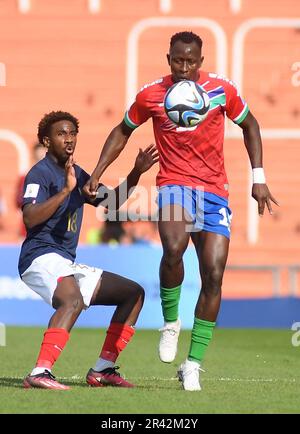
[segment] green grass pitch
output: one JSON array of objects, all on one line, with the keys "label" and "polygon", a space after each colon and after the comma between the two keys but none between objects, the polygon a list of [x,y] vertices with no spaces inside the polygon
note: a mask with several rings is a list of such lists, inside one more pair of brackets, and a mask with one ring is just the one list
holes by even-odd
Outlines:
[{"label": "green grass pitch", "polygon": [[70,391],[54,391],[33,389],[27,390],[22,389],[22,379],[31,369],[37,356],[43,333],[43,328],[26,328],[8,327],[7,332],[7,343],[5,347],[0,347],[0,413],[47,413],[150,414],[253,413],[300,413],[300,371],[299,367],[300,347],[293,347],[291,343],[292,332],[280,330],[264,330],[216,329],[203,366],[206,372],[201,375],[202,392],[184,392],[176,378],[176,369],[180,362],[184,360],[188,351],[190,331],[182,331],[180,336],[179,351],[175,362],[171,364],[162,364],[157,355],[158,331],[138,330],[132,341],[121,355],[117,363],[121,366],[120,372],[137,385],[135,389],[103,388],[89,388],[85,382],[85,374],[94,363],[97,357],[105,335],[105,330],[77,328],[72,331],[69,343],[57,363],[54,372],[58,379],[73,387]]}]

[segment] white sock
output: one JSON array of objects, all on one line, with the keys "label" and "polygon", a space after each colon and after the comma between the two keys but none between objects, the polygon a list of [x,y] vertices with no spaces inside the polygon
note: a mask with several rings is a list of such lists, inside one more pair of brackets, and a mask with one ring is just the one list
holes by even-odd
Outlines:
[{"label": "white sock", "polygon": [[104,359],[100,357],[97,361],[94,368],[93,369],[98,372],[104,370],[104,369],[114,367],[115,363],[111,361],[107,360]]},{"label": "white sock", "polygon": [[43,373],[44,373],[45,369],[46,370],[50,372],[51,372],[51,369],[43,367],[35,367],[32,371],[30,375],[37,375]]}]

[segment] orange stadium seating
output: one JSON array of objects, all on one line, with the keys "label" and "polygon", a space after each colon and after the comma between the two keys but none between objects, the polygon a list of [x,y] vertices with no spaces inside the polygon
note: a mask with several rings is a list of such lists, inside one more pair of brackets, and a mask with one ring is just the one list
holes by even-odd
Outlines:
[{"label": "orange stadium seating", "polygon": [[[253,245],[249,244],[247,233],[248,199],[248,161],[239,129],[229,129],[225,145],[226,166],[231,188],[231,205],[234,215],[229,264],[278,264],[284,267],[299,261],[300,223],[299,187],[300,129],[300,83],[292,83],[292,65],[300,59],[300,2],[296,0],[242,0],[238,1],[220,0],[209,2],[202,0],[171,0],[167,2],[170,9],[166,11],[161,0],[102,0],[98,2],[99,12],[93,13],[89,0],[27,0],[28,10],[22,12],[22,1],[0,0],[0,63],[5,64],[6,86],[0,86],[0,189],[9,209],[4,217],[5,230],[0,232],[0,243],[18,243],[17,232],[20,217],[14,205],[14,195],[21,164],[26,165],[25,151],[17,148],[5,135],[1,136],[4,130],[13,132],[24,140],[29,153],[36,139],[37,124],[45,112],[60,109],[69,111],[80,118],[80,133],[76,156],[77,160],[88,172],[94,167],[105,139],[112,127],[122,119],[127,102],[128,88],[127,67],[133,65],[133,53],[127,50],[129,38],[138,24],[145,24],[137,40],[137,84],[133,82],[131,91],[169,72],[165,56],[171,35],[179,30],[190,29],[201,35],[204,41],[204,69],[225,73],[242,84],[242,93],[259,122],[264,135],[264,158],[269,188],[281,204],[274,217],[267,215],[259,221],[257,242]],[[113,186],[130,170],[139,147],[144,147],[153,141],[152,125],[148,123],[135,132],[125,150],[106,172],[103,181]],[[99,225],[93,209],[87,209],[80,241],[85,242],[88,228]],[[141,184],[149,189],[155,183],[155,168],[144,175]],[[228,294],[236,292],[230,272],[224,285]],[[270,277],[268,273],[255,281],[261,282],[256,289],[258,293]],[[210,24],[189,24],[186,19],[204,18]],[[243,59],[239,58],[238,44],[244,31]],[[218,55],[224,56],[223,71],[218,71]],[[224,32],[224,40],[216,37],[214,32],[217,28]],[[218,52],[221,41],[227,48],[227,52]],[[282,281],[287,282],[287,274],[283,270]],[[152,16],[152,24],[144,22]]]}]

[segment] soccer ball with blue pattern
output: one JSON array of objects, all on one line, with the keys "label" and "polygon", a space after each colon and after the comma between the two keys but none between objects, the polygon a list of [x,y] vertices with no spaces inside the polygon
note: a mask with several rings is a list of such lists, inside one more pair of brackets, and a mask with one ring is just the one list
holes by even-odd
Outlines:
[{"label": "soccer ball with blue pattern", "polygon": [[185,80],[176,83],[169,88],[164,99],[164,109],[169,119],[178,126],[189,128],[194,127],[204,121],[208,114],[210,105],[209,96],[201,86],[193,81]]}]

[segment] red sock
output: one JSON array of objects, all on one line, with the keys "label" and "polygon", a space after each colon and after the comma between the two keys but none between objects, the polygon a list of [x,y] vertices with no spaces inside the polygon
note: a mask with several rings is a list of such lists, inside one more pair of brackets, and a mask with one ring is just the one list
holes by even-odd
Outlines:
[{"label": "red sock", "polygon": [[58,358],[60,354],[65,346],[69,338],[69,333],[65,329],[55,328],[50,328],[45,331],[44,336],[43,343],[42,341],[40,352],[37,360],[36,367],[43,367],[51,369],[53,365]]},{"label": "red sock", "polygon": [[135,331],[133,327],[125,324],[119,323],[111,323],[107,331],[107,335],[100,354],[100,358],[114,362],[117,358],[119,354],[126,346],[132,337]]}]

